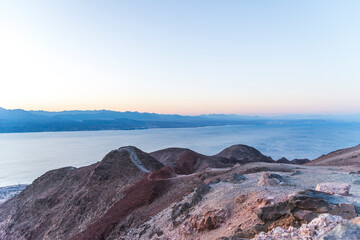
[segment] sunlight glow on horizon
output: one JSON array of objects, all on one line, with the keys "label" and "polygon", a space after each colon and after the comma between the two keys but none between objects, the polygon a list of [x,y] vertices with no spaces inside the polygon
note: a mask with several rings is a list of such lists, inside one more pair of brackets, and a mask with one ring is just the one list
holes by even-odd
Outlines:
[{"label": "sunlight glow on horizon", "polygon": [[226,2],[208,1],[186,1],[176,2],[158,1],[150,3],[145,1],[76,1],[40,1],[36,2],[18,1],[1,1],[0,6],[0,108],[15,109],[59,111],[66,110],[97,110],[132,111],[190,115],[218,113],[260,115],[283,114],[343,114],[360,112],[360,32],[359,1],[303,1],[299,2],[277,1],[230,1]]}]

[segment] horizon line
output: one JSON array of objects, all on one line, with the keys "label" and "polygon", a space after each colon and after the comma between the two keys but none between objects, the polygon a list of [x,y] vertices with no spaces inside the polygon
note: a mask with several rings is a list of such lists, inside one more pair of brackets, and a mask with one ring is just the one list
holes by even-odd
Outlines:
[{"label": "horizon line", "polygon": [[12,108],[5,108],[0,106],[0,109],[9,110],[21,110],[29,112],[41,112],[39,111],[48,112],[52,112],[56,113],[78,111],[78,112],[97,111],[107,111],[123,113],[127,112],[138,113],[158,114],[161,115],[170,115],[191,116],[214,115],[233,115],[238,116],[261,117],[265,117],[288,116],[319,116],[317,117],[326,116],[330,116],[334,117],[339,116],[349,116],[360,115],[360,112],[346,113],[290,113],[288,112],[282,113],[228,113],[224,112],[220,113],[216,112],[208,113],[186,114],[178,113],[168,113],[152,112],[132,110],[114,110],[102,108],[100,109],[74,109],[52,110],[34,109]]}]

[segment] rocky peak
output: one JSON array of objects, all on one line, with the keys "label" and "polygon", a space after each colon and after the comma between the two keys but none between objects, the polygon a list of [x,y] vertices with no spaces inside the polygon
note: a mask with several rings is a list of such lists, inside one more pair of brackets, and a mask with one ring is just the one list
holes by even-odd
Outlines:
[{"label": "rocky peak", "polygon": [[252,147],[245,145],[237,144],[239,145],[233,145],[230,147],[225,149],[219,153],[214,156],[221,157],[231,159],[235,159],[241,163],[258,162],[275,162],[272,158],[265,156],[259,151],[256,149]]},{"label": "rocky peak", "polygon": [[122,147],[113,151],[109,152],[95,168],[93,176],[96,180],[106,180],[125,176],[127,177],[142,174],[146,172],[151,172],[159,169],[165,166],[153,158],[148,154],[142,151],[135,147],[131,146],[126,147]]},{"label": "rocky peak", "polygon": [[289,160],[284,157],[280,158],[278,161],[277,159],[277,163],[283,163],[288,164],[291,162]]}]

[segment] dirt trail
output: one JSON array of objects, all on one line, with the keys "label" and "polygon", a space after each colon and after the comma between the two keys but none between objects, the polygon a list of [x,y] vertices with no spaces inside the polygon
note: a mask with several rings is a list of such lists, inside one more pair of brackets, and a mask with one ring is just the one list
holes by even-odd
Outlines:
[{"label": "dirt trail", "polygon": [[146,173],[151,172],[147,169],[146,169],[142,162],[138,157],[135,152],[130,149],[131,148],[125,147],[121,149],[124,150],[128,152],[129,153],[129,157],[132,162],[137,168],[143,172],[148,172]]}]

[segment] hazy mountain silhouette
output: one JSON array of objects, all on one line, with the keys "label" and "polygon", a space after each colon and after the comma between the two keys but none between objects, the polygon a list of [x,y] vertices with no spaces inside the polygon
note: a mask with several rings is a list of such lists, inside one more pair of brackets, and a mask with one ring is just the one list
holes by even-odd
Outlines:
[{"label": "hazy mountain silhouette", "polygon": [[231,114],[213,114],[194,116],[188,116],[172,114],[163,114],[132,112],[128,111],[124,112],[119,112],[106,110],[70,111],[53,112],[41,111],[27,111],[20,109],[8,110],[0,107],[0,133],[19,132],[35,132],[58,131],[76,131],[99,130],[125,130],[132,129],[165,128],[196,127],[212,126],[235,125],[250,124],[254,125],[259,124],[310,124],[316,122],[328,120],[333,121],[341,121],[345,120],[352,121],[357,121],[357,115],[345,116],[331,116],[311,115],[291,115],[263,117],[259,116],[251,116]]},{"label": "hazy mountain silhouette", "polygon": [[26,111],[21,109],[9,110],[2,108],[0,110],[0,133],[19,132],[34,132],[57,131],[74,131],[97,130],[119,130],[136,129],[159,128],[199,127],[208,126],[216,126],[242,124],[262,124],[266,121],[257,119],[244,119],[222,118],[207,116],[188,116],[165,114],[130,112],[120,112],[104,110],[86,111],[66,111],[58,112],[36,111]]}]

